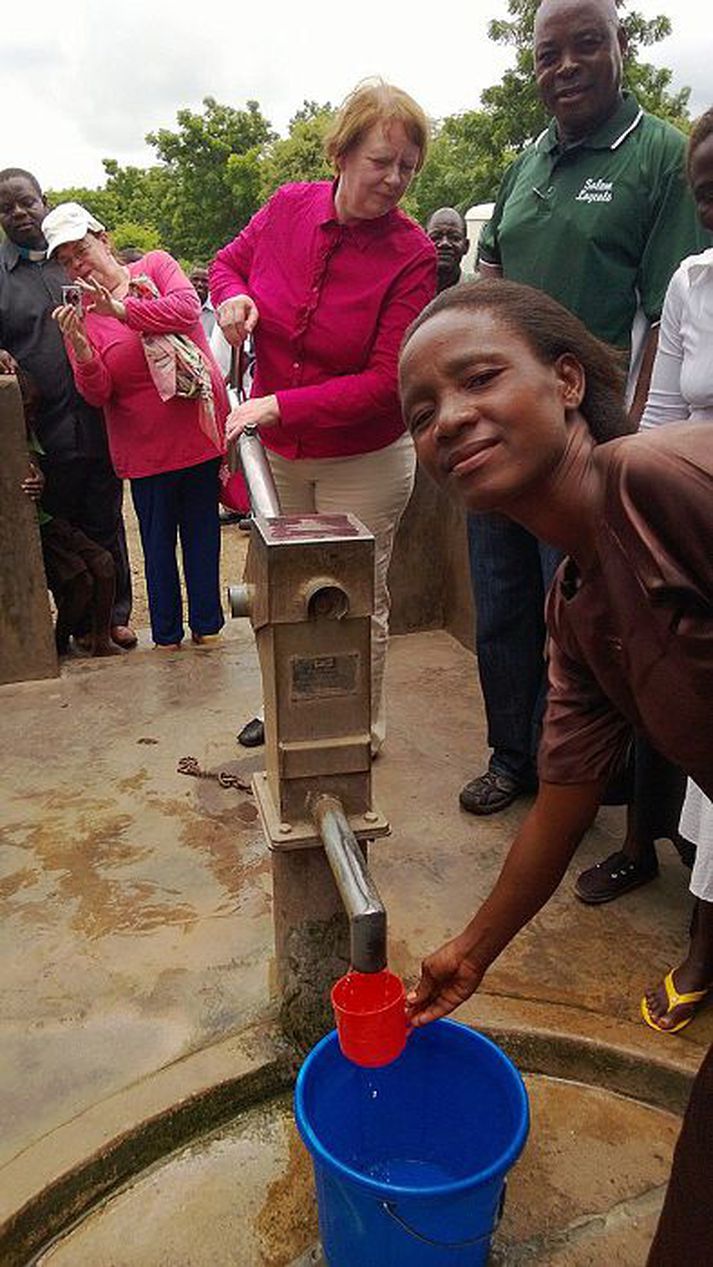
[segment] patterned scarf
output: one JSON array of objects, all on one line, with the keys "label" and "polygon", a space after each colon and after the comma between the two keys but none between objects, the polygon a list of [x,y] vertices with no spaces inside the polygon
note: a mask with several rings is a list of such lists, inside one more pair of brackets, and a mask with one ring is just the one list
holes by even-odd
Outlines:
[{"label": "patterned scarf", "polygon": [[[218,452],[223,452],[223,438],[216,422],[214,396],[209,369],[204,354],[195,342],[186,335],[176,334],[139,335],[150,375],[160,397],[164,401],[175,397],[198,400],[199,411],[198,418],[201,429],[212,442]],[[160,293],[152,279],[143,274],[131,278],[129,285],[129,294],[138,299],[160,297]]]}]

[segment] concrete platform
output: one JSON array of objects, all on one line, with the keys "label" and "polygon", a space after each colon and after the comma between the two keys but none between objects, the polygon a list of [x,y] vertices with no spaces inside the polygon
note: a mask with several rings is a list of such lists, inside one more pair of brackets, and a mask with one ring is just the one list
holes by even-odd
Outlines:
[{"label": "concrete platform", "polygon": [[[177,1120],[171,1106],[200,1104],[204,1130],[211,1088],[228,1087],[221,1117],[229,1116],[240,1078],[264,1076],[270,1086],[285,1085],[291,1072],[272,1035],[270,865],[250,795],[176,773],[179,759],[190,754],[208,771],[229,770],[248,777],[261,758],[238,749],[233,736],[259,703],[260,685],[250,630],[235,622],[220,646],[165,655],[142,649],[113,661],[74,661],[58,680],[0,688],[1,794],[0,909],[0,1260],[27,1233],[37,1192],[57,1184],[56,1219],[67,1215],[66,1175],[81,1175],[87,1157],[115,1158],[92,1190],[98,1195],[127,1172],[116,1161],[112,1140],[132,1141],[123,1165],[136,1165],[181,1141],[180,1131],[146,1149],[146,1121]],[[518,938],[459,1017],[497,1034],[525,1069],[598,1083],[670,1109],[683,1105],[688,1083],[713,1035],[713,1011],[702,1014],[680,1037],[655,1036],[639,1022],[640,992],[682,956],[689,914],[686,874],[669,846],[662,846],[660,880],[604,909],[586,909],[572,899],[569,879],[539,919]],[[394,638],[388,676],[390,730],[386,752],[375,767],[377,801],[393,822],[393,836],[372,849],[373,872],[389,910],[391,966],[414,978],[421,956],[459,928],[492,883],[523,806],[482,822],[459,811],[456,794],[463,781],[484,767],[484,738],[472,657],[444,632]],[[623,833],[620,811],[603,811],[574,863],[576,870],[615,848]],[[72,1197],[81,1205],[80,1180]]]},{"label": "concrete platform", "polygon": [[[129,1184],[39,1258],[37,1267],[177,1267],[286,1267],[299,1264],[325,1266],[320,1252],[308,1253],[318,1234],[311,1168],[293,1122],[290,1096],[247,1111],[234,1123],[186,1147]],[[504,1219],[493,1241],[493,1267],[513,1267],[522,1263],[569,1267],[641,1267],[656,1224],[679,1124],[677,1117],[599,1090],[533,1075],[527,1079],[532,1115],[532,1133],[522,1159],[510,1176]],[[404,1264],[408,1267],[408,1236],[403,1237]]]}]

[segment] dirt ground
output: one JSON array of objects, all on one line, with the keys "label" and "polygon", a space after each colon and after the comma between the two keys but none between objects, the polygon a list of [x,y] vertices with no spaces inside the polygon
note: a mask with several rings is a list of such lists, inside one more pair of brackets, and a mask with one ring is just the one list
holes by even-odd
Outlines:
[{"label": "dirt ground", "polygon": [[[143,556],[137,522],[129,490],[125,486],[124,514],[133,588],[133,606],[131,622],[136,629],[148,627],[149,619]],[[221,527],[221,593],[225,610],[225,592],[228,585],[242,580],[244,561],[250,535],[240,530],[236,523]]]}]

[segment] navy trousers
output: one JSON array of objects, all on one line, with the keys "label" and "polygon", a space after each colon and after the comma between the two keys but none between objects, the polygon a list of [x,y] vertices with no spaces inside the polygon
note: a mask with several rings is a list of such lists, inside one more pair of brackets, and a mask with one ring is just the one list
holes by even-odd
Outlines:
[{"label": "navy trousers", "polygon": [[488,743],[492,750],[489,768],[527,785],[536,778],[536,755],[546,694],[545,635],[544,604],[546,594],[562,556],[560,550],[541,542],[522,527],[498,514],[469,515],[468,528],[471,574],[476,612],[476,647],[480,680],[488,724]]},{"label": "navy trousers", "polygon": [[163,645],[181,642],[184,634],[182,597],[176,555],[177,539],[180,538],[184,575],[188,601],[188,622],[193,633],[198,635],[215,634],[224,623],[219,586],[220,526],[218,514],[218,458],[188,468],[131,480],[131,492],[139,524],[144,556],[152,634],[155,643]]}]

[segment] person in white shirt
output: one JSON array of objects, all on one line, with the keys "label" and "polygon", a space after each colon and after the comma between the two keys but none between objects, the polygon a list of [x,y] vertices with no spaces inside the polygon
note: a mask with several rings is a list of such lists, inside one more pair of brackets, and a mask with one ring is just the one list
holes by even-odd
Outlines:
[{"label": "person in white shirt", "polygon": [[[640,426],[644,429],[681,421],[713,423],[713,248],[683,260],[669,284],[662,314],[658,349],[647,402]],[[713,985],[713,804],[690,779],[679,827],[682,836],[696,845],[696,856],[689,888],[696,899],[688,957],[683,963],[668,973],[663,983],[646,993],[641,1004],[644,1020],[655,1029],[673,1033],[690,1022],[698,1005]],[[713,233],[713,109],[709,109],[696,123],[689,138],[688,175],[702,225]]]},{"label": "person in white shirt", "polygon": [[658,350],[648,398],[641,424],[643,429],[678,421],[713,422],[713,247],[701,253],[684,259],[669,284],[662,314]]}]

